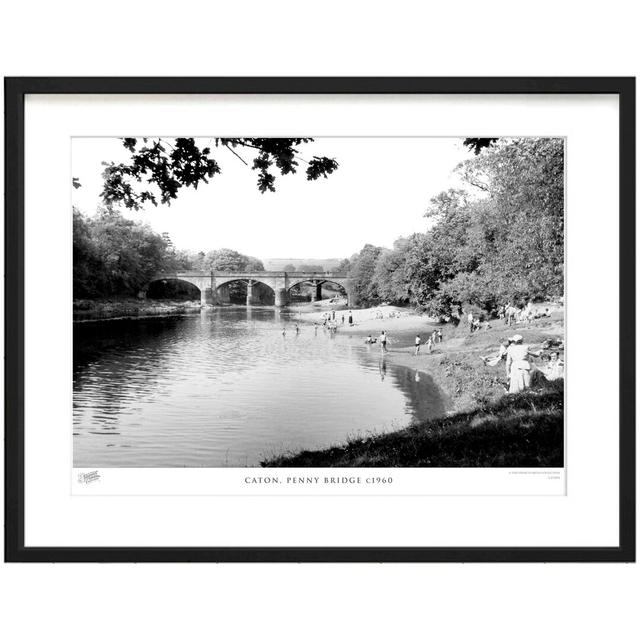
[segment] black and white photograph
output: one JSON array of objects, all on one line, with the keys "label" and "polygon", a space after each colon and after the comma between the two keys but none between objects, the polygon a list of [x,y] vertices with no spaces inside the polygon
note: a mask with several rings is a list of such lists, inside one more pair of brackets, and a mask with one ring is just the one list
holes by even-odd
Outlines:
[{"label": "black and white photograph", "polygon": [[73,466],[78,469],[207,467],[565,468],[565,139],[561,137],[223,137],[159,135],[155,137],[74,137],[71,141],[73,267]]}]

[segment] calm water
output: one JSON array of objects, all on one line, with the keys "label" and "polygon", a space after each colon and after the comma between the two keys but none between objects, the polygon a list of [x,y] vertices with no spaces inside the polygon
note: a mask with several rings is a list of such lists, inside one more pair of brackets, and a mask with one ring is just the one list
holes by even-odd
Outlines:
[{"label": "calm water", "polygon": [[[256,466],[264,458],[277,453],[319,448],[345,441],[349,435],[402,428],[415,420],[444,414],[444,400],[430,378],[411,369],[392,365],[380,357],[377,345],[366,347],[361,336],[350,337],[346,328],[336,336],[302,323],[300,335],[295,336],[295,319],[270,309],[222,309],[189,316],[80,323],[74,326],[74,466],[82,467]],[[282,326],[287,326],[286,338],[282,334]]]}]

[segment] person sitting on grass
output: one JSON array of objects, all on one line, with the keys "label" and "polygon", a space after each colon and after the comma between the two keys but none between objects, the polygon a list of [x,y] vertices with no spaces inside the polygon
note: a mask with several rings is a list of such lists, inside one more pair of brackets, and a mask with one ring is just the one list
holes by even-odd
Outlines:
[{"label": "person sitting on grass", "polygon": [[546,379],[550,381],[564,378],[564,361],[560,359],[559,353],[555,351],[551,353],[549,362],[542,372]]},{"label": "person sitting on grass", "polygon": [[491,356],[479,356],[485,365],[491,366],[495,366],[502,360],[506,359],[507,349],[511,343],[510,339],[503,341],[500,345],[498,353]]}]

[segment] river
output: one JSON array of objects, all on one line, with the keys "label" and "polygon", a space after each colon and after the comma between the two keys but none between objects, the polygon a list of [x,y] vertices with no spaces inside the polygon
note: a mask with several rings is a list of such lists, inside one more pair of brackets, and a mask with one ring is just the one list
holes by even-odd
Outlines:
[{"label": "river", "polygon": [[270,308],[225,308],[184,316],[75,323],[74,327],[73,422],[74,467],[195,467],[258,466],[261,460],[280,453],[322,448],[344,442],[350,437],[403,428],[413,422],[445,414],[445,400],[429,376],[391,363],[380,356],[378,345],[366,346],[361,336],[349,335],[349,329],[340,329],[336,336],[301,322],[299,335],[295,332],[296,317]]}]

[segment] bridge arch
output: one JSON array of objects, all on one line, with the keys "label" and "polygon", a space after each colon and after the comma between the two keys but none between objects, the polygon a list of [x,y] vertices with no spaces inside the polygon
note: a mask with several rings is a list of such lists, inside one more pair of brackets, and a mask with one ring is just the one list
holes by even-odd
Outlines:
[{"label": "bridge arch", "polygon": [[156,299],[186,299],[197,300],[201,299],[202,291],[198,285],[185,279],[176,277],[163,277],[151,280],[143,291],[141,297]]},{"label": "bridge arch", "polygon": [[232,302],[241,303],[245,301],[247,305],[258,304],[273,305],[275,302],[276,292],[275,288],[271,283],[260,278],[250,278],[241,276],[239,277],[226,277],[223,282],[215,282],[213,293],[213,301],[220,303],[230,303]]},{"label": "bridge arch", "polygon": [[289,280],[287,291],[287,295],[290,296],[292,288],[305,284],[312,285],[311,301],[315,301],[322,300],[322,285],[329,283],[336,286],[340,289],[347,300],[349,299],[349,294],[344,282],[339,281],[330,277],[323,278],[315,277],[301,277]]}]

